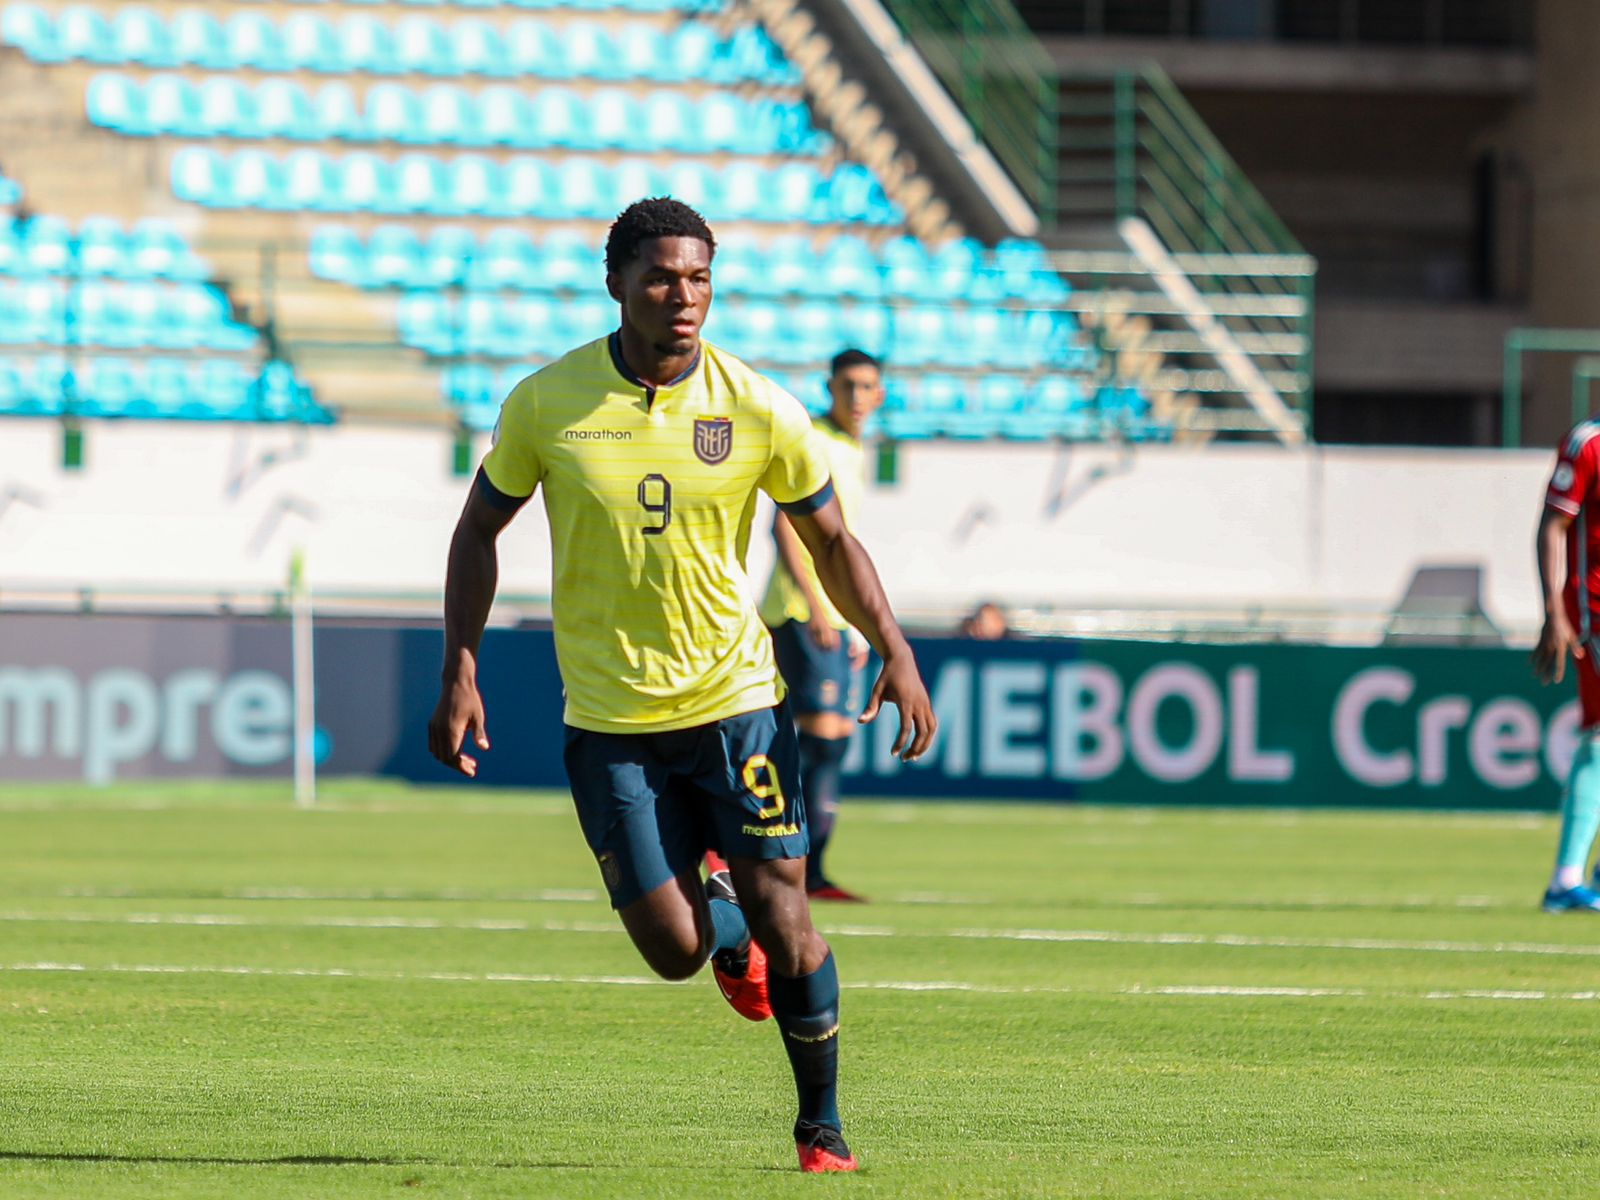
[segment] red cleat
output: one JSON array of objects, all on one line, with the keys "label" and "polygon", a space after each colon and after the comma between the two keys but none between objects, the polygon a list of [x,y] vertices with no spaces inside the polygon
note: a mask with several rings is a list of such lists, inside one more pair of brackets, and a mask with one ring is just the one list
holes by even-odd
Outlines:
[{"label": "red cleat", "polygon": [[[750,1021],[764,1021],[772,1017],[768,988],[767,956],[751,937],[744,952],[723,951],[712,956],[711,964],[714,977],[723,996],[736,1012]],[[709,875],[705,884],[708,897],[737,904],[737,897],[725,868]]]},{"label": "red cleat", "polygon": [[767,957],[758,944],[752,939],[745,957],[743,973],[734,973],[738,964],[730,961],[727,953],[714,956],[711,962],[714,977],[722,994],[734,1011],[749,1020],[758,1022],[770,1019],[773,1015],[768,992]]},{"label": "red cleat", "polygon": [[858,1160],[849,1150],[840,1132],[829,1127],[802,1121],[795,1126],[796,1145],[801,1171],[807,1173],[855,1172],[859,1169]]},{"label": "red cleat", "polygon": [[855,903],[867,903],[866,897],[850,891],[830,882],[825,882],[812,888],[807,888],[808,899],[815,900]]},{"label": "red cleat", "polygon": [[728,872],[729,868],[726,860],[715,850],[706,849],[704,859],[705,866],[709,875]]}]

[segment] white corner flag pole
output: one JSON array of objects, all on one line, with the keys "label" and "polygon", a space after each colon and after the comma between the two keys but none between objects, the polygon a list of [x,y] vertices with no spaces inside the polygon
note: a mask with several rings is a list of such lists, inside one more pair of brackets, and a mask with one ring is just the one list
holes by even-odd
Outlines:
[{"label": "white corner flag pole", "polygon": [[308,808],[315,804],[315,718],[312,604],[303,551],[297,548],[291,558],[290,581],[292,670],[292,689],[294,698],[293,755],[295,801],[299,807]]}]

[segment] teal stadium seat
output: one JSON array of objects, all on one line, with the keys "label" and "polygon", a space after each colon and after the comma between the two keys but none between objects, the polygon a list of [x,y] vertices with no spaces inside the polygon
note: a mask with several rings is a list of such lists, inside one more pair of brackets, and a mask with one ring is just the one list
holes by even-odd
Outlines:
[{"label": "teal stadium seat", "polygon": [[183,9],[170,20],[169,31],[172,57],[180,64],[215,69],[225,69],[234,66],[230,47],[221,25],[210,14],[194,9]]},{"label": "teal stadium seat", "polygon": [[333,25],[319,14],[298,11],[286,17],[282,27],[282,42],[285,59],[298,68],[321,73],[337,73],[347,69],[340,41]]},{"label": "teal stadium seat", "polygon": [[168,51],[164,24],[154,11],[141,5],[128,4],[120,6],[111,26],[111,39],[115,49],[112,61],[155,67],[172,66],[173,62]]},{"label": "teal stadium seat", "polygon": [[242,12],[231,16],[224,28],[227,60],[230,66],[269,71],[285,70],[289,64],[278,24],[258,12]]}]

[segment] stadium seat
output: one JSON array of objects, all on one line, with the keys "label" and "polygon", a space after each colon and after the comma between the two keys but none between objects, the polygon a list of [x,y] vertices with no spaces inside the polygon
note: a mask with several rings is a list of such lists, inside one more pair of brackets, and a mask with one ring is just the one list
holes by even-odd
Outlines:
[{"label": "stadium seat", "polygon": [[325,139],[357,140],[365,137],[365,124],[359,104],[350,85],[342,81],[326,83],[318,89],[312,108],[314,137]]},{"label": "stadium seat", "polygon": [[74,5],[60,11],[55,24],[55,41],[63,58],[100,63],[116,62],[115,43],[108,25],[98,10],[82,5]]},{"label": "stadium seat", "polygon": [[427,16],[411,15],[403,18],[395,25],[394,48],[394,64],[402,72],[421,74],[449,74],[453,63],[450,46],[437,23]]},{"label": "stadium seat", "polygon": [[571,135],[567,144],[577,149],[603,148],[617,149],[635,145],[640,126],[643,122],[652,136],[657,130],[647,105],[642,112],[628,93],[615,89],[602,89],[590,95],[588,103],[574,102],[574,112],[583,114],[580,119],[582,132]]},{"label": "stadium seat", "polygon": [[494,162],[476,155],[457,157],[447,175],[448,194],[443,210],[453,215],[486,215],[503,213],[507,205],[502,183],[502,176]]},{"label": "stadium seat", "polygon": [[285,69],[288,64],[278,25],[259,12],[239,12],[229,19],[224,31],[227,58],[230,66],[270,71]]},{"label": "stadium seat", "polygon": [[168,27],[170,56],[179,64],[216,69],[233,67],[230,49],[222,27],[211,15],[196,9],[183,9],[172,18]]},{"label": "stadium seat", "polygon": [[279,79],[267,79],[255,89],[255,120],[260,136],[306,141],[315,140],[328,135],[315,116],[310,99],[303,88],[296,84]]},{"label": "stadium seat", "polygon": [[447,31],[449,42],[447,61],[453,74],[495,77],[509,77],[514,74],[499,31],[483,21],[471,18],[452,22]]},{"label": "stadium seat", "polygon": [[388,74],[397,70],[392,37],[387,24],[367,14],[356,13],[344,17],[339,24],[336,34],[340,60],[347,71]]},{"label": "stadium seat", "polygon": [[[231,78],[212,78],[205,81],[199,89],[197,113],[199,135],[206,137],[250,137],[260,132],[255,119],[254,93]],[[190,129],[178,129],[171,132],[192,133]]]},{"label": "stadium seat", "polygon": [[477,143],[494,146],[530,146],[535,144],[534,137],[542,131],[533,119],[529,102],[520,90],[509,86],[493,86],[479,93],[476,112],[476,127]]},{"label": "stadium seat", "polygon": [[310,263],[313,274],[319,278],[340,282],[365,285],[365,267],[366,249],[360,238],[350,229],[342,227],[321,227],[313,233],[309,249]]},{"label": "stadium seat", "polygon": [[346,66],[340,42],[333,28],[323,15],[297,11],[287,16],[282,29],[282,43],[285,59],[296,68],[322,73],[344,72]]}]

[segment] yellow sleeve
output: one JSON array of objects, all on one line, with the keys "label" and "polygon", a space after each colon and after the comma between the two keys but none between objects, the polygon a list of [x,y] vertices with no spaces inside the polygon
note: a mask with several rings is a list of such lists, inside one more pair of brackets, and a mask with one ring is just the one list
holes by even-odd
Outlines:
[{"label": "yellow sleeve", "polygon": [[483,471],[494,488],[510,497],[525,497],[532,495],[542,477],[542,465],[538,453],[537,430],[537,390],[532,376],[517,385],[504,402],[492,438],[491,448],[482,463]]},{"label": "yellow sleeve", "polygon": [[784,505],[806,500],[825,490],[831,480],[825,448],[814,433],[810,416],[798,400],[774,385],[770,387],[771,405],[771,459],[758,484],[777,504]]}]

